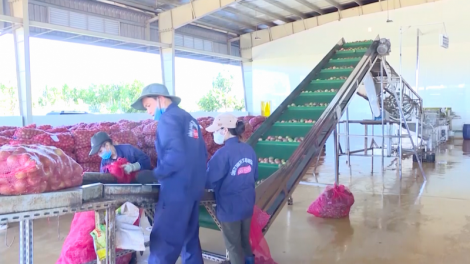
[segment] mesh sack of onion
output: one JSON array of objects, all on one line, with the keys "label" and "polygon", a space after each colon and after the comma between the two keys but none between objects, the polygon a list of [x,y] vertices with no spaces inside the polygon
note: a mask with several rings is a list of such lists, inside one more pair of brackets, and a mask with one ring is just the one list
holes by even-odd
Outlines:
[{"label": "mesh sack of onion", "polygon": [[333,186],[327,186],[317,199],[309,206],[307,212],[317,217],[326,218],[339,218],[348,217],[351,208],[354,203],[354,197],[348,188],[343,185],[335,185]]},{"label": "mesh sack of onion", "polygon": [[16,145],[18,146],[5,145],[0,148],[0,194],[5,195],[20,195],[38,193],[42,193],[46,191],[54,191],[72,187],[79,186],[82,182],[82,167],[60,149],[51,146],[33,145]]}]

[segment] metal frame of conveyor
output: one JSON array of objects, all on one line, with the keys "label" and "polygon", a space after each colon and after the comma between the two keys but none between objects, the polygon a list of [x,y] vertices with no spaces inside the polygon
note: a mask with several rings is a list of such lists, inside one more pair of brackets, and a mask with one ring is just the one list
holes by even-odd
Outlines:
[{"label": "metal frame of conveyor", "polygon": [[[286,165],[282,167],[256,187],[256,204],[264,211],[271,215],[270,219],[263,231],[267,231],[295,189],[302,177],[305,173],[313,157],[320,154],[323,146],[330,135],[335,129],[340,117],[345,110],[351,98],[356,91],[365,74],[370,71],[378,55],[376,49],[377,49],[379,37],[377,37],[368,49],[340,89],[338,93],[306,136],[303,141],[288,161]],[[259,138],[271,128],[273,124],[277,121],[282,113],[287,110],[287,106],[303,91],[328,62],[339,48],[345,44],[344,39],[341,39],[322,60],[276,110],[252,136],[247,143],[255,146]]]},{"label": "metal frame of conveyor", "polygon": [[[370,73],[374,80],[374,85],[379,87],[379,93],[381,113],[381,120],[349,120],[348,109],[346,109],[346,120],[339,122],[344,124],[345,133],[338,133],[339,137],[344,136],[346,140],[346,152],[342,151],[341,145],[339,142],[339,156],[347,155],[348,161],[348,166],[351,167],[350,157],[353,156],[371,157],[371,173],[374,172],[374,156],[381,156],[381,170],[382,174],[384,170],[384,156],[391,157],[394,152],[401,161],[401,153],[400,149],[402,145],[401,140],[407,137],[411,142],[415,143],[413,148],[408,150],[412,152],[419,150],[419,141],[422,137],[422,130],[423,106],[423,100],[410,86],[407,82],[403,80],[403,84],[401,88],[399,87],[400,77],[396,72],[389,64],[383,56],[376,61]],[[417,130],[414,137],[409,132],[405,135],[400,132],[402,128],[406,129],[406,125],[404,121],[400,127],[400,120],[403,114],[405,121],[413,122]],[[357,137],[364,138],[364,148],[350,151],[350,137]],[[354,135],[349,133],[350,124],[359,124],[364,126],[364,134]],[[405,97],[408,101],[408,106],[405,111],[403,106],[396,102],[395,95],[396,97],[396,89],[404,90],[400,99],[400,90],[397,93],[402,105]],[[384,106],[384,99],[387,95],[388,100],[393,102],[393,110],[396,117],[392,117],[389,113],[391,109]],[[377,135],[374,134],[374,126],[381,126],[381,133]],[[381,149],[381,155],[374,154],[374,149]],[[402,169],[401,162],[398,162],[398,168],[400,176]],[[393,139],[398,139],[398,143],[394,147]],[[378,144],[375,138],[381,138],[381,144]],[[369,126],[372,126],[371,134],[369,134]],[[394,129],[395,125],[399,129]],[[385,155],[385,149],[388,151]],[[361,97],[367,98],[360,94]]]},{"label": "metal frame of conveyor", "polygon": [[[150,184],[146,185],[138,184],[110,184],[94,183],[64,190],[39,194],[24,195],[18,196],[0,196],[0,224],[19,222],[19,226],[20,264],[33,264],[33,220],[44,218],[57,217],[58,231],[59,233],[59,217],[63,215],[77,213],[75,212],[95,211],[95,218],[97,224],[107,223],[106,228],[106,259],[99,261],[96,260],[89,263],[108,264],[115,264],[116,258],[134,252],[129,250],[125,250],[115,253],[115,210],[121,205],[126,202],[130,202],[141,208],[153,211],[156,203],[157,203],[160,186],[159,184]],[[201,203],[206,204],[214,204],[213,192],[207,191],[204,196]],[[5,230],[5,244],[10,247],[14,240],[10,243],[7,242],[8,233]],[[207,252],[208,257],[218,257],[218,256]]]}]

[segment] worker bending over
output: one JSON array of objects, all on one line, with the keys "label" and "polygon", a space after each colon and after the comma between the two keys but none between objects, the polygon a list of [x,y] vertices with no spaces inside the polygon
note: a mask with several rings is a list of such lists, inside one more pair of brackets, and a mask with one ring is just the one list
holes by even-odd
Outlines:
[{"label": "worker bending over", "polygon": [[145,110],[159,122],[156,134],[155,148],[158,155],[157,166],[152,172],[143,171],[138,173],[137,180],[142,183],[157,180],[161,184],[158,203],[155,210],[154,223],[150,237],[150,254],[148,264],[175,264],[180,254],[184,264],[203,264],[202,253],[199,238],[199,204],[205,189],[207,150],[198,123],[189,113],[178,107],[181,99],[175,96],[171,96],[165,86],[161,84],[150,84],[144,88],[138,100],[132,104],[133,109]]},{"label": "worker bending over", "polygon": [[97,154],[102,158],[100,169],[100,173],[108,172],[106,166],[114,162],[119,158],[124,158],[129,162],[123,165],[124,170],[126,174],[128,174],[142,170],[150,170],[151,168],[150,158],[145,153],[131,145],[127,144],[113,145],[112,141],[110,137],[107,133],[103,132],[97,132],[91,139],[91,150],[89,154],[91,156]]},{"label": "worker bending over", "polygon": [[213,133],[214,143],[221,145],[225,142],[225,146],[215,152],[207,165],[207,183],[206,188],[214,190],[216,202],[216,215],[221,225],[226,247],[228,251],[231,264],[254,264],[254,258],[249,239],[251,221],[255,202],[255,183],[258,177],[258,168],[257,157],[252,147],[246,143],[240,142],[239,138],[245,129],[244,123],[231,114],[225,113],[215,118],[212,125],[206,128],[207,131]]}]

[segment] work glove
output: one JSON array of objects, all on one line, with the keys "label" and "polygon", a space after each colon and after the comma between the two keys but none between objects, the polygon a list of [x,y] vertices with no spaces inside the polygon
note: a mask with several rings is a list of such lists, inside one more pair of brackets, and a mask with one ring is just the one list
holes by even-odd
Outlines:
[{"label": "work glove", "polygon": [[129,174],[133,172],[138,171],[141,169],[140,163],[138,162],[134,163],[128,163],[121,166],[124,170],[125,174]]},{"label": "work glove", "polygon": [[151,170],[142,170],[137,173],[136,178],[137,182],[141,183],[142,184],[148,184],[157,183],[158,181],[154,178],[153,171]]}]

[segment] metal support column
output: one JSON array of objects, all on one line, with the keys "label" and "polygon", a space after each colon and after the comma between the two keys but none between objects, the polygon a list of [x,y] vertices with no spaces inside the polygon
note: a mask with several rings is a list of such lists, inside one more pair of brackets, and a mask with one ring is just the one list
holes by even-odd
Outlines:
[{"label": "metal support column", "polygon": [[339,146],[338,137],[337,126],[336,124],[334,131],[334,146],[335,164],[335,184],[339,185]]},{"label": "metal support column", "polygon": [[381,62],[380,65],[380,72],[381,96],[381,121],[382,137],[382,141],[381,160],[381,174],[383,177],[384,169],[384,156],[385,144],[384,121],[385,117],[384,108],[384,86],[383,65],[385,61],[385,57],[383,57]]},{"label": "metal support column", "polygon": [[246,111],[250,114],[255,114],[255,108],[253,98],[253,78],[252,55],[252,41],[251,34],[247,34],[240,36],[240,51],[241,57],[245,60],[242,63],[242,74],[244,91],[245,107]]},{"label": "metal support column", "polygon": [[32,123],[32,106],[31,83],[30,58],[30,44],[29,40],[30,34],[29,21],[28,0],[12,0],[10,3],[11,11],[14,17],[21,18],[23,22],[22,26],[13,30],[15,53],[17,80],[18,93],[20,109],[20,114],[23,120],[23,125],[27,125]]},{"label": "metal support column", "polygon": [[174,43],[175,31],[173,25],[173,20],[171,12],[164,12],[160,13],[158,18],[159,22],[158,29],[159,27],[159,38],[160,42],[170,45],[170,47],[160,48],[160,57],[161,61],[163,84],[168,88],[170,95],[176,95],[175,86],[175,48]]},{"label": "metal support column", "polygon": [[[420,30],[418,27],[417,32],[417,46],[416,69],[415,82],[416,92],[418,92],[419,78],[419,72],[420,62],[419,58],[420,40]],[[416,119],[416,145],[417,151],[419,148],[419,143],[418,145],[419,139],[418,135],[419,131],[419,121],[420,121],[417,117]]]},{"label": "metal support column", "polygon": [[97,229],[101,225],[106,225],[106,235],[105,233],[106,241],[106,258],[101,261],[97,259],[97,264],[116,264],[116,246],[115,248],[116,241],[116,237],[115,220],[116,216],[115,211],[115,206],[110,206],[105,210],[101,210],[95,211],[95,225]]},{"label": "metal support column", "polygon": [[350,144],[349,127],[349,107],[346,107],[346,129],[345,127],[346,135],[346,142],[348,162],[348,166],[351,167],[350,156]]},{"label": "metal support column", "polygon": [[19,229],[20,237],[20,256],[19,263],[22,264],[33,264],[33,220],[22,220],[20,223]]},{"label": "metal support column", "polygon": [[[4,0],[0,0],[0,15],[5,15],[4,9],[3,4],[4,6]],[[0,32],[3,29],[5,24],[3,23],[5,22],[0,21]]]}]

